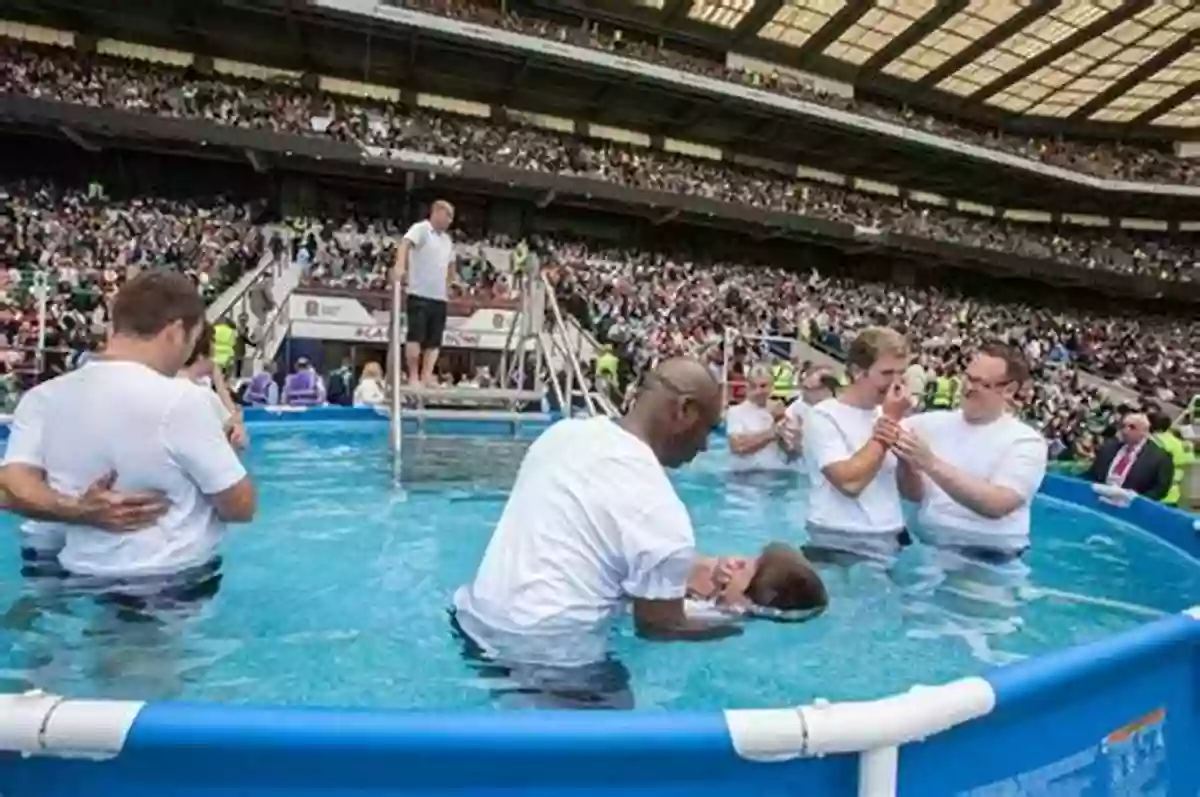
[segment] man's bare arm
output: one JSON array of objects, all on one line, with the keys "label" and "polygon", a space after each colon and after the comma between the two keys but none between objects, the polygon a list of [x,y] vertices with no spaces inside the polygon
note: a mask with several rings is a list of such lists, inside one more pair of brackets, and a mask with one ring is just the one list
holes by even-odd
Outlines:
[{"label": "man's bare arm", "polygon": [[740,635],[744,629],[736,623],[716,623],[692,619],[686,616],[684,598],[657,600],[636,598],[632,601],[635,629],[640,638],[657,641],[710,641]]},{"label": "man's bare arm", "polygon": [[100,478],[78,497],[67,496],[51,488],[47,482],[45,472],[35,467],[17,463],[11,463],[0,468],[0,480],[9,502],[8,508],[15,513],[32,520],[55,521],[69,524],[94,526],[112,531],[131,531],[150,525],[168,510],[169,504],[161,493],[153,492],[119,493],[111,491],[117,475],[111,472]]}]

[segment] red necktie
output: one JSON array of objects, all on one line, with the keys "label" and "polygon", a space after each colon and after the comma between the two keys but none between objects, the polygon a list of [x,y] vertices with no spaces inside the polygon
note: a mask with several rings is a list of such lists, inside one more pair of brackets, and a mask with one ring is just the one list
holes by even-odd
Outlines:
[{"label": "red necktie", "polygon": [[1110,476],[1109,481],[1119,486],[1123,484],[1128,471],[1133,461],[1133,448],[1129,446],[1124,446],[1112,469]]}]

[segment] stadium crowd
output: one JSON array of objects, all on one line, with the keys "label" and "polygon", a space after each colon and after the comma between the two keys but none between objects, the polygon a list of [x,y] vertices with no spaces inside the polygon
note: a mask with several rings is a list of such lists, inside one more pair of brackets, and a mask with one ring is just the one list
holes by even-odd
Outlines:
[{"label": "stadium crowd", "polygon": [[869,231],[891,231],[974,247],[1064,262],[1088,268],[1149,275],[1166,280],[1194,280],[1199,258],[1194,240],[1183,238],[1167,244],[1153,236],[1104,230],[1054,228],[968,216],[941,209],[804,181],[767,171],[551,132],[523,125],[486,123],[474,118],[323,94],[288,85],[202,76],[185,70],[8,42],[0,56],[0,90],[47,99],[178,117],[194,117],[245,127],[334,138],[376,146],[417,151],[527,170],[588,177],[637,188],[702,197],[719,201],[849,223]]},{"label": "stadium crowd", "polygon": [[513,11],[504,12],[495,6],[458,0],[390,0],[393,4],[571,44],[607,51],[711,78],[726,80],[843,110],[981,146],[997,149],[1015,155],[1102,178],[1145,181],[1173,184],[1200,184],[1200,167],[1169,152],[1117,143],[1088,142],[1017,136],[998,130],[978,130],[905,107],[894,108],[853,97],[849,98],[823,90],[812,81],[803,81],[779,72],[763,73],[672,50],[668,46],[634,40],[617,31],[567,26],[549,20],[527,17]]},{"label": "stadium crowd", "polygon": [[[595,248],[577,243],[553,246],[551,260],[561,266],[557,292],[564,305],[618,354],[624,366],[621,383],[628,385],[657,360],[683,354],[706,357],[718,373],[727,370],[737,380],[753,360],[770,359],[755,335],[799,340],[838,354],[861,328],[885,323],[903,331],[918,348],[925,378],[960,375],[969,352],[983,340],[997,339],[1019,343],[1034,367],[1035,381],[1024,398],[1023,414],[1047,435],[1057,456],[1073,460],[1089,450],[1094,434],[1108,425],[1119,405],[1083,379],[1084,368],[1144,394],[1146,404],[1163,401],[1184,403],[1200,389],[1200,323],[1175,319],[1098,314],[1033,300],[1003,301],[927,287],[911,287],[820,275],[816,270],[804,275],[759,265],[710,262],[682,255]],[[743,334],[726,364],[722,336],[727,327]]]},{"label": "stadium crowd", "polygon": [[206,300],[212,300],[261,259],[265,245],[263,230],[252,223],[253,208],[221,197],[183,201],[153,197],[109,198],[97,182],[82,190],[64,188],[45,182],[14,181],[0,184],[0,363],[2,405],[11,408],[20,389],[32,376],[39,325],[40,290],[45,290],[45,357],[40,369],[44,376],[63,372],[80,352],[92,350],[103,337],[112,298],[123,281],[145,269],[176,269],[191,277]]}]

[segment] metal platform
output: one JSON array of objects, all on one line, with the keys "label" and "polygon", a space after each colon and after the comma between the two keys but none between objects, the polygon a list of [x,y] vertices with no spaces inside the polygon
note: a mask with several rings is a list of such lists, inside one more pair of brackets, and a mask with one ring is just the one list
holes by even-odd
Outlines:
[{"label": "metal platform", "polygon": [[544,395],[543,391],[531,391],[497,388],[401,386],[400,386],[398,390],[399,395],[407,399],[413,399],[418,406],[429,404],[452,404],[461,406],[495,404],[514,405],[524,403],[540,403]]},{"label": "metal platform", "polygon": [[404,435],[420,438],[461,438],[466,434],[463,427],[470,427],[476,437],[482,428],[491,439],[530,439],[551,424],[554,419],[550,414],[539,412],[519,412],[507,410],[460,409],[407,409],[402,412],[401,425]]}]

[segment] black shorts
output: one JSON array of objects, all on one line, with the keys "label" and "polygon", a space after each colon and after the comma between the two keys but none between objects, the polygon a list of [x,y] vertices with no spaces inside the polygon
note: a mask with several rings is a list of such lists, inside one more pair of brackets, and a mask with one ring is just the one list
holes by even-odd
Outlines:
[{"label": "black shorts", "polygon": [[406,299],[406,322],[407,328],[406,339],[407,343],[416,343],[423,349],[437,349],[441,347],[447,318],[447,302],[409,294]]},{"label": "black shorts", "polygon": [[115,607],[119,616],[127,620],[137,621],[153,620],[160,611],[168,613],[206,602],[217,594],[222,580],[221,558],[217,557],[206,563],[173,574],[122,579],[112,579],[69,575],[68,585],[78,591],[94,595],[99,604]]},{"label": "black shorts", "polygon": [[631,687],[631,676],[627,668],[617,660],[611,658],[578,666],[559,666],[516,663],[503,663],[490,659],[484,650],[467,634],[451,610],[450,621],[452,635],[462,644],[462,657],[486,681],[493,682],[492,693],[501,707],[522,709],[629,710],[634,709],[634,698]]},{"label": "black shorts", "polygon": [[[837,548],[807,543],[800,547],[804,555],[809,561],[815,564],[825,564],[848,568],[857,564],[873,561],[879,561],[877,556],[878,552],[873,551],[869,553],[849,550],[850,546],[843,548]],[[897,554],[914,543],[913,537],[906,528],[896,533],[892,555]]]},{"label": "black shorts", "polygon": [[50,551],[27,547],[21,547],[21,575],[26,578],[61,578],[66,575],[57,558],[57,551]]},{"label": "black shorts", "polygon": [[1022,559],[1028,548],[1024,548],[1014,551],[1009,551],[973,546],[949,546],[949,549],[968,559],[978,561],[988,565],[1001,566]]}]

